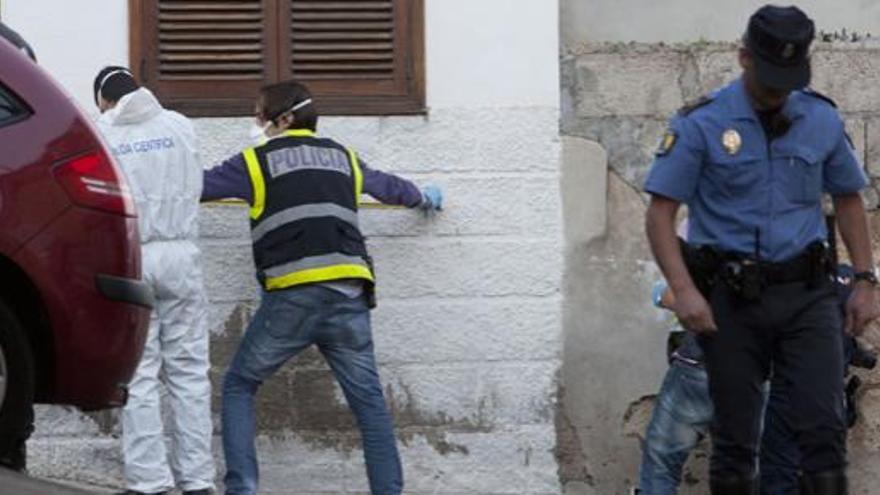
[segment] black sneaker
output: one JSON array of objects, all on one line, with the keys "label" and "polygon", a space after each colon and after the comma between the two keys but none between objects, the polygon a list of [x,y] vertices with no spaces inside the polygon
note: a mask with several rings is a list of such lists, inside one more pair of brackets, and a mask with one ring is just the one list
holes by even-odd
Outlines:
[{"label": "black sneaker", "polygon": [[209,489],[202,489],[198,490],[182,491],[183,495],[212,495],[212,491]]},{"label": "black sneaker", "polygon": [[126,491],[119,492],[114,495],[168,495],[168,492],[162,491],[164,492],[148,493],[141,492],[130,490],[124,490]]}]

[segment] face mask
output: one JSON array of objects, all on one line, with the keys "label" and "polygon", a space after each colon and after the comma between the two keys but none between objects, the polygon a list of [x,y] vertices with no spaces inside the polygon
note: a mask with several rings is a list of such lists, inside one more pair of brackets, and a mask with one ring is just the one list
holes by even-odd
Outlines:
[{"label": "face mask", "polygon": [[255,123],[251,127],[249,131],[249,142],[258,145],[262,144],[269,139],[266,132],[271,125],[271,123],[268,123],[262,127]]},{"label": "face mask", "polygon": [[[253,124],[250,133],[251,141],[257,144],[261,144],[270,139],[282,133],[283,129],[277,128],[273,121],[269,121],[261,128],[257,123]],[[302,108],[311,104],[312,100],[310,98],[296,104],[276,117],[275,116],[274,122],[278,122],[282,117],[288,114],[293,115],[294,113]],[[270,135],[270,130],[273,131]]]}]

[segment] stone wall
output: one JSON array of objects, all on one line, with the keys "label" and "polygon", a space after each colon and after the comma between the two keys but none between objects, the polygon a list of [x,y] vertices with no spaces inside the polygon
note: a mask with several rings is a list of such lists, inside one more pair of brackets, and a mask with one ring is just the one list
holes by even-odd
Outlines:
[{"label": "stone wall", "polygon": [[[567,494],[621,494],[636,481],[640,452],[639,441],[665,369],[665,316],[649,304],[650,287],[658,275],[643,233],[646,198],[640,190],[667,118],[677,109],[738,75],[734,44],[700,43],[685,45],[639,44],[586,44],[562,53],[562,130],[566,144],[563,186],[567,239],[564,319],[566,331],[560,413],[557,420],[560,447],[561,477]],[[865,199],[872,208],[875,237],[880,225],[877,188],[880,181],[880,141],[880,45],[871,43],[818,43],[814,58],[815,77],[813,87],[837,100],[860,157],[864,159],[873,184]],[[851,435],[853,493],[873,493],[878,479],[871,469],[880,459],[880,376],[868,374],[862,391],[863,419]],[[686,472],[684,493],[706,493],[705,445]],[[608,186],[603,196],[577,194],[604,174]],[[604,216],[603,220],[583,219],[583,210]],[[866,339],[880,344],[880,334],[871,331]],[[584,233],[580,223],[590,221],[594,227]],[[585,179],[584,170],[593,171]]]},{"label": "stone wall", "polygon": [[[562,4],[561,27],[563,43],[569,49],[582,43],[613,42],[677,43],[700,40],[717,41],[728,41],[737,39],[743,34],[750,14],[769,2],[765,0],[727,0],[723,1],[691,0],[665,0],[661,2],[646,2],[642,0],[564,0]],[[827,32],[845,29],[851,33],[876,33],[880,20],[880,6],[876,2],[861,0],[790,0],[779,5],[796,5],[814,19],[818,30]]]},{"label": "stone wall", "polygon": [[[560,493],[555,454],[555,409],[562,348],[561,287],[563,260],[559,174],[558,110],[549,106],[513,109],[438,109],[423,117],[325,119],[320,131],[354,147],[372,167],[399,173],[421,184],[433,182],[444,187],[448,201],[445,211],[429,219],[419,212],[399,209],[365,209],[361,220],[377,265],[380,303],[373,320],[380,374],[398,427],[408,493],[491,494],[512,493],[545,494]],[[318,353],[309,350],[263,386],[258,399],[263,492],[276,494],[363,493],[367,489],[358,434],[340,391]],[[219,431],[219,380],[254,309],[256,293],[245,208],[225,205],[203,207],[201,219],[206,285],[212,304],[212,350],[215,424]],[[115,412],[85,415],[56,408],[41,408],[30,452],[32,473],[111,486],[121,483],[119,429]],[[197,121],[206,164],[213,164],[244,146],[250,119],[207,119]],[[219,443],[214,451],[222,459]]]}]

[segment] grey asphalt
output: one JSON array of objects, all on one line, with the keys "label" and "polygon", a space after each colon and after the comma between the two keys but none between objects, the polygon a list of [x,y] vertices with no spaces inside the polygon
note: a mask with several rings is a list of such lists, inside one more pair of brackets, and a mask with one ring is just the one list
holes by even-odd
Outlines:
[{"label": "grey asphalt", "polygon": [[0,469],[0,495],[90,495],[96,493],[82,490],[42,480],[32,478],[4,469]]}]

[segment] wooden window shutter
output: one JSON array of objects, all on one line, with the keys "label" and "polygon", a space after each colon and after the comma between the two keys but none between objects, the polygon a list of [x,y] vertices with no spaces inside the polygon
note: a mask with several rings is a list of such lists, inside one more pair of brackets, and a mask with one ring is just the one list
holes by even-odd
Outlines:
[{"label": "wooden window shutter", "polygon": [[424,0],[281,0],[288,2],[288,8],[283,11],[281,17],[289,16],[288,29],[285,34],[289,37],[287,66],[282,69],[290,76],[307,84],[316,96],[320,112],[324,114],[385,114],[418,113],[424,111],[424,70],[423,66],[424,38]]},{"label": "wooden window shutter", "polygon": [[193,116],[247,116],[253,114],[253,103],[260,85],[291,78],[302,81],[311,88],[321,115],[373,115],[420,113],[424,111],[424,0],[129,0],[131,23],[131,66],[144,85],[152,89],[166,106]]},{"label": "wooden window shutter", "polygon": [[276,0],[131,0],[132,28],[132,67],[144,85],[152,89],[166,106],[196,116],[252,115],[257,88],[277,78],[277,44],[269,41],[277,37]]}]

